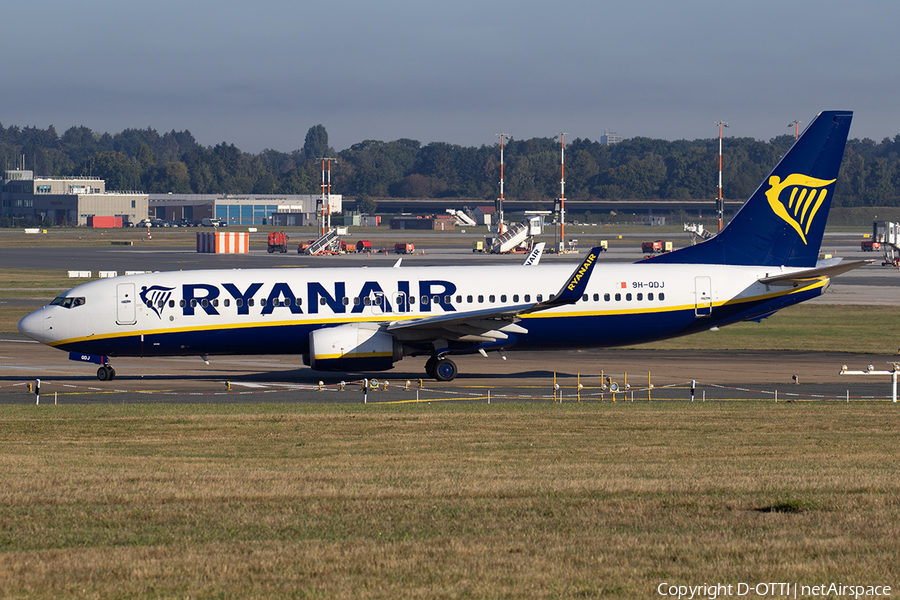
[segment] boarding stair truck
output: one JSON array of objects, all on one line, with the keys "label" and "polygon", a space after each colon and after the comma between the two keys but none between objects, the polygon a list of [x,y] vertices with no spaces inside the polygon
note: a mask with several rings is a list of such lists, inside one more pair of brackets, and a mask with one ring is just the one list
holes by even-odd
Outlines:
[{"label": "boarding stair truck", "polygon": [[704,228],[703,224],[692,223],[690,224],[684,224],[684,231],[691,233],[691,244],[696,245],[698,237],[702,241],[708,240],[716,236],[714,233]]},{"label": "boarding stair truck", "polygon": [[530,243],[532,236],[541,234],[542,224],[541,216],[532,216],[524,219],[518,223],[511,225],[506,232],[499,236],[495,237],[490,245],[490,252],[493,254],[502,254],[512,252],[525,252],[530,251]]},{"label": "boarding stair truck", "polygon": [[287,243],[289,238],[284,232],[268,232],[268,245],[267,249],[268,253],[288,253]]},{"label": "boarding stair truck", "polygon": [[346,228],[332,228],[321,237],[312,243],[306,248],[304,253],[308,255],[335,254],[339,251],[341,229],[346,235]]},{"label": "boarding stair truck", "polygon": [[446,209],[445,212],[451,215],[455,218],[458,225],[465,226],[477,226],[477,222],[473,219],[463,211],[454,209]]},{"label": "boarding stair truck", "polygon": [[883,266],[900,266],[900,224],[884,221],[875,221],[873,224],[873,241],[880,243],[884,251],[884,257]]}]

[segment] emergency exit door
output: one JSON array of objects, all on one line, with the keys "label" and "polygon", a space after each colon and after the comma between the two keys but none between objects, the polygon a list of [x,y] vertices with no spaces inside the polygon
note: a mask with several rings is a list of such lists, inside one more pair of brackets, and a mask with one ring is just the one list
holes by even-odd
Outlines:
[{"label": "emergency exit door", "polygon": [[695,278],[695,315],[698,317],[706,317],[711,315],[712,309],[711,278],[707,276],[699,276]]}]

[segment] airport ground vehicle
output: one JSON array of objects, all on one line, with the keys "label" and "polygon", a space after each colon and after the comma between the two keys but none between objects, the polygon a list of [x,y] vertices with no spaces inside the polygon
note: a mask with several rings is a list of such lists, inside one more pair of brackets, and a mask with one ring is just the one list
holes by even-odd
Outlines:
[{"label": "airport ground vehicle", "polygon": [[410,254],[414,252],[415,248],[413,243],[396,243],[394,246],[394,252],[397,254]]},{"label": "airport ground vehicle", "polygon": [[372,243],[368,240],[359,240],[356,245],[356,252],[372,252]]},{"label": "airport ground vehicle", "polygon": [[268,237],[268,245],[267,249],[268,253],[287,253],[288,251],[287,245],[289,238],[284,232],[269,232]]},{"label": "airport ground vehicle", "polygon": [[861,250],[866,251],[873,252],[880,249],[881,245],[879,242],[870,240],[863,240],[861,243]]},{"label": "airport ground vehicle", "polygon": [[673,243],[670,241],[660,240],[656,240],[651,242],[643,242],[641,247],[643,252],[648,253],[660,253],[671,252],[673,249]]}]

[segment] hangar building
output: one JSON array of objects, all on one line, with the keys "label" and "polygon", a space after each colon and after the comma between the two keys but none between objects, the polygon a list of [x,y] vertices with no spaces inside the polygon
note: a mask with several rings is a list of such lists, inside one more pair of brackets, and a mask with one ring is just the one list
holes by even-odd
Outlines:
[{"label": "hangar building", "polygon": [[[229,226],[246,225],[306,225],[315,224],[321,212],[322,195],[278,194],[149,194],[150,216],[170,221],[185,219],[192,221],[213,218],[226,222]],[[342,196],[333,194],[325,197],[330,198],[330,214],[342,213]]]}]

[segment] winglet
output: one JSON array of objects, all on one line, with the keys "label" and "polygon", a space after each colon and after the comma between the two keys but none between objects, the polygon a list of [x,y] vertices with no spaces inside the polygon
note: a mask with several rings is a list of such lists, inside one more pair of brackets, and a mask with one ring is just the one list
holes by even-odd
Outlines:
[{"label": "winglet", "polygon": [[523,266],[533,266],[539,264],[546,242],[540,242],[535,244],[532,250],[526,259],[523,263]]},{"label": "winglet", "polygon": [[582,263],[575,269],[559,292],[550,300],[537,304],[531,309],[524,312],[532,312],[544,310],[555,307],[572,304],[580,300],[587,285],[594,267],[601,251],[601,247],[598,246],[591,249]]}]

